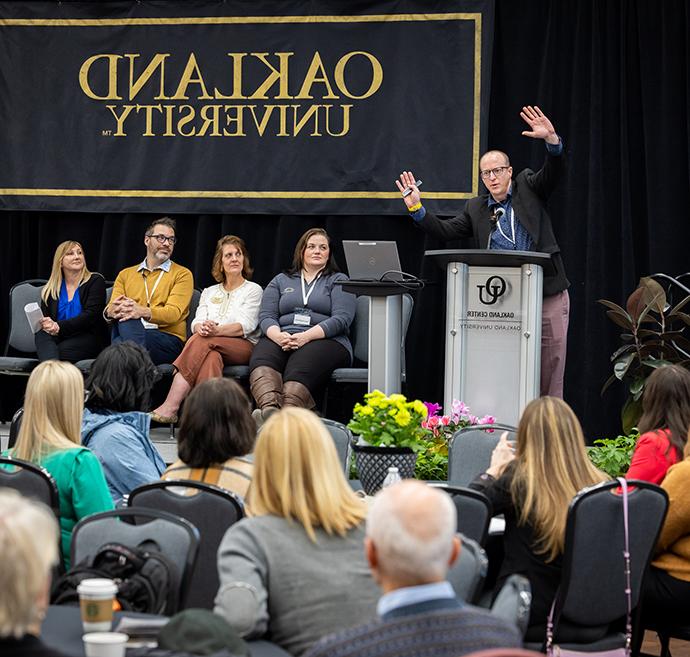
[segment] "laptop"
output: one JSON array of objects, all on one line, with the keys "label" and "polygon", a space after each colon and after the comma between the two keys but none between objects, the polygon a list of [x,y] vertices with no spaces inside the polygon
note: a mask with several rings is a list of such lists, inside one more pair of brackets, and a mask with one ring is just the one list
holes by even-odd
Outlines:
[{"label": "laptop", "polygon": [[367,241],[343,240],[343,247],[350,280],[373,281],[379,281],[383,276],[385,280],[398,281],[403,280],[396,241]]}]

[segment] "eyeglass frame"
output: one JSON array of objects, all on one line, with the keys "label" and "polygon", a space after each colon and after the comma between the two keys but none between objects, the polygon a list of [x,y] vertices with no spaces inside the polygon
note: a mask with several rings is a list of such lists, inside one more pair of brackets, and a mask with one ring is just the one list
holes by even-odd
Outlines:
[{"label": "eyeglass frame", "polygon": [[176,244],[177,240],[176,236],[168,236],[161,234],[146,234],[146,237],[155,238],[158,243],[162,245],[168,243],[173,246]]},{"label": "eyeglass frame", "polygon": [[510,165],[504,165],[499,167],[495,167],[491,169],[485,170],[480,170],[480,177],[485,180],[490,178],[493,172],[494,177],[498,178],[502,176],[506,170],[510,168]]}]

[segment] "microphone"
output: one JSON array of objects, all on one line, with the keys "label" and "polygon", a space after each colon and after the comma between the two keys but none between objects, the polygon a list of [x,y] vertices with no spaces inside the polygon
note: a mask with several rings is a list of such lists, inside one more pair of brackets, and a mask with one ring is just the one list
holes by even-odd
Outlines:
[{"label": "microphone", "polygon": [[496,206],[490,219],[492,226],[492,230],[495,230],[498,222],[505,214],[505,210],[499,206]]},{"label": "microphone", "polygon": [[492,236],[496,229],[499,221],[505,214],[505,210],[499,206],[496,206],[494,209],[492,214],[489,219],[490,221],[490,229],[487,241],[486,249],[489,250]]}]

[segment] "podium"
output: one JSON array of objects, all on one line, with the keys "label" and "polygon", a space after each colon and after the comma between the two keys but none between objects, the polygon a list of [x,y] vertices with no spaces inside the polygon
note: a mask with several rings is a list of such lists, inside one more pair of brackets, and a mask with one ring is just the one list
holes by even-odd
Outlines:
[{"label": "podium", "polygon": [[369,296],[368,359],[368,375],[367,388],[369,392],[377,389],[388,395],[401,392],[402,305],[402,295],[421,288],[423,283],[415,281],[396,282],[392,281],[359,281],[355,279],[340,282],[344,290],[359,296]]},{"label": "podium", "polygon": [[432,250],[424,254],[446,270],[447,289],[446,296],[444,412],[449,413],[454,399],[464,401],[475,415],[493,414],[499,422],[517,426],[522,411],[529,401],[539,396],[540,379],[543,270],[550,272],[553,266],[548,254],[535,252],[488,250]]}]

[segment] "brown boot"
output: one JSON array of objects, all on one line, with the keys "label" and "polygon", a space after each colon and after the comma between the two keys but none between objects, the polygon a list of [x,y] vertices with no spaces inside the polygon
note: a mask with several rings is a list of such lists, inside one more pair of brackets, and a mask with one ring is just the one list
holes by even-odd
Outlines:
[{"label": "brown boot", "polygon": [[265,411],[269,409],[274,410],[280,408],[282,404],[283,390],[283,383],[281,374],[277,371],[267,366],[260,366],[251,371],[249,379],[251,393],[263,415]]},{"label": "brown boot", "polygon": [[311,409],[315,407],[315,402],[308,388],[302,384],[296,381],[286,381],[283,386],[283,406],[290,406]]}]

